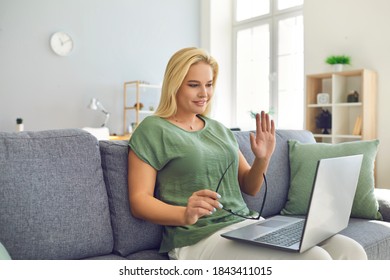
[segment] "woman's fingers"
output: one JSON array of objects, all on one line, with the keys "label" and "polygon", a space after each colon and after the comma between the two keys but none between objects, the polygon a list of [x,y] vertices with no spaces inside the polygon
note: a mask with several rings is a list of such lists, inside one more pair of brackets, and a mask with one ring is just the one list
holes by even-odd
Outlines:
[{"label": "woman's fingers", "polygon": [[224,207],[219,202],[220,195],[213,191],[205,189],[206,190],[201,190],[193,193],[191,197],[190,196],[188,200],[186,212],[187,220],[189,224],[194,224],[200,217],[213,214],[216,210]]},{"label": "woman's fingers", "polygon": [[272,131],[272,122],[274,121],[270,121],[270,119],[269,114],[267,114],[263,111],[262,110],[260,114],[256,114],[256,128],[257,132],[261,132]]},{"label": "woman's fingers", "polygon": [[[195,192],[189,199],[194,201],[192,202],[199,207],[205,208],[209,210],[213,210],[218,208],[218,209],[223,207],[219,201],[218,200],[221,196],[217,193],[213,191],[206,189]],[[197,202],[199,203],[194,203]]]},{"label": "woman's fingers", "polygon": [[275,126],[274,121],[270,119],[269,115],[262,111],[261,113],[256,115],[256,134],[250,134],[250,141],[252,150],[254,154],[257,158],[267,158],[271,156],[275,147]]},{"label": "woman's fingers", "polygon": [[209,197],[215,199],[219,199],[220,197],[220,195],[216,192],[212,191],[208,189],[203,189],[193,193],[193,195],[195,195],[203,197]]},{"label": "woman's fingers", "polygon": [[210,203],[209,203],[204,200],[202,200],[192,197],[189,199],[188,206],[194,209],[196,211],[201,211],[197,213],[205,215],[207,214],[211,214],[216,211],[216,207]]}]

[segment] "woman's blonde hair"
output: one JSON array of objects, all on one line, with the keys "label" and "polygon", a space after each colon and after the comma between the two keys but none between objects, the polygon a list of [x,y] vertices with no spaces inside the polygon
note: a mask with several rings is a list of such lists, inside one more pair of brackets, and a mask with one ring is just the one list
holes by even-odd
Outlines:
[{"label": "woman's blonde hair", "polygon": [[[213,77],[212,84],[214,89],[218,74],[218,64],[215,59],[202,49],[192,47],[190,48],[185,48],[178,51],[172,56],[167,65],[165,72],[160,101],[159,105],[155,113],[155,115],[165,118],[171,117],[171,116],[176,114],[177,110],[176,95],[188,72],[190,67],[194,64],[201,62],[205,62],[211,66],[213,73]],[[212,110],[209,102],[204,113],[201,115],[206,115]]]}]

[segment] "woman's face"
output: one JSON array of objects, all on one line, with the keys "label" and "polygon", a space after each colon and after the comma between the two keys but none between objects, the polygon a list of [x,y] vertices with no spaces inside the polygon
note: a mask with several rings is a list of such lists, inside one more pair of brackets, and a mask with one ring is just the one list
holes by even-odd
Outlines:
[{"label": "woman's face", "polygon": [[177,113],[182,114],[182,113],[189,114],[202,114],[205,110],[213,94],[213,73],[212,69],[210,65],[204,62],[199,62],[191,66],[183,82],[178,91],[176,96],[177,102]]}]

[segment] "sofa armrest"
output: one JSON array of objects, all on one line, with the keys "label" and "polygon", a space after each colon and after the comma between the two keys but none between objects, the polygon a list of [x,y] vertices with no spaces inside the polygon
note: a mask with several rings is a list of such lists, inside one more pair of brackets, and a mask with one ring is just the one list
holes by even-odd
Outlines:
[{"label": "sofa armrest", "polygon": [[376,197],[378,201],[379,206],[379,210],[383,217],[383,220],[389,222],[390,222],[390,189],[387,189],[375,188],[374,192]]}]

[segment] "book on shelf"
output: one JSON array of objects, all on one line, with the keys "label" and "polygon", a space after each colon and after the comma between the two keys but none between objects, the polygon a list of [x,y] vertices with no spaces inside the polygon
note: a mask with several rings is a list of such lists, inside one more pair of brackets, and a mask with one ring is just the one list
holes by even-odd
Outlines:
[{"label": "book on shelf", "polygon": [[362,117],[360,116],[359,115],[356,119],[353,131],[353,135],[361,135],[362,131]]}]

